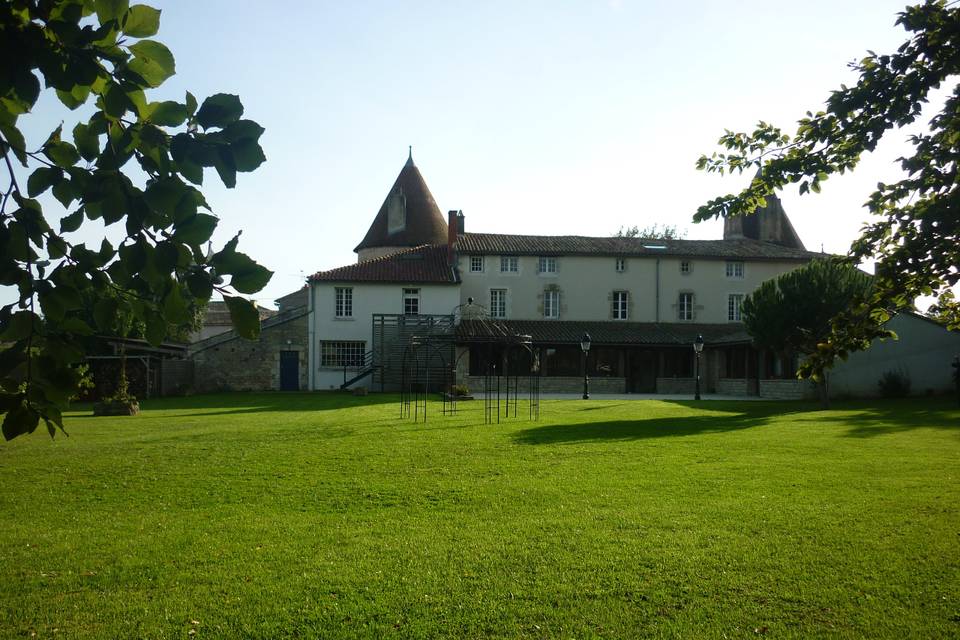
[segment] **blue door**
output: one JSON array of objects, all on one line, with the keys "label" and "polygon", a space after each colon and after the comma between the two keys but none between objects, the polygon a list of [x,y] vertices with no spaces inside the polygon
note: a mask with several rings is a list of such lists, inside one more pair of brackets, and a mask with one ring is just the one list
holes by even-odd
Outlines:
[{"label": "blue door", "polygon": [[285,391],[299,391],[299,351],[280,351],[280,390]]}]

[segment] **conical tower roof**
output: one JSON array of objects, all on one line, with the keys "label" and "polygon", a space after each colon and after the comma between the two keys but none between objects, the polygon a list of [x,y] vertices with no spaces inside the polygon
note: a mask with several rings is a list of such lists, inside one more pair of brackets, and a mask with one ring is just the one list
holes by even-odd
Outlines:
[{"label": "conical tower roof", "polygon": [[[786,247],[794,249],[805,250],[805,246],[790,221],[778,196],[774,193],[768,196],[763,206],[757,208],[753,214],[724,219],[724,239],[746,238],[774,243]],[[759,169],[756,177],[760,176]]]},{"label": "conical tower roof", "polygon": [[384,247],[413,247],[428,244],[443,244],[447,242],[447,224],[420,172],[412,160],[412,149],[410,156],[400,172],[364,238],[353,251]]}]

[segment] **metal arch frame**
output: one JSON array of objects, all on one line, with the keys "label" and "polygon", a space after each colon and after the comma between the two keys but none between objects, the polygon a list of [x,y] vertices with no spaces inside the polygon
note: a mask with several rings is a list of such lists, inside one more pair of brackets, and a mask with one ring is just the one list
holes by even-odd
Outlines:
[{"label": "metal arch frame", "polygon": [[[448,365],[448,361],[437,342],[453,342],[453,336],[425,336],[413,335],[405,346],[401,362],[401,418],[411,418],[410,400],[413,396],[414,406],[412,416],[416,422],[420,420],[421,406],[423,422],[427,421],[427,404],[430,380],[430,369],[429,362],[432,354],[440,358],[443,370],[447,372],[446,388],[450,393],[443,393],[443,414],[455,413],[456,407],[452,392],[451,374],[453,370]],[[412,355],[414,370],[411,374],[408,357]],[[420,348],[428,349],[424,358],[420,358]],[[447,406],[452,403],[452,407]]]},{"label": "metal arch frame", "polygon": [[[466,351],[449,360],[441,346],[472,345],[487,345],[489,355],[484,374],[484,419],[486,424],[500,423],[502,417],[518,417],[520,374],[514,372],[512,385],[508,359],[513,349],[522,348],[530,355],[531,365],[527,373],[528,419],[536,422],[540,416],[540,376],[539,355],[534,348],[531,336],[514,333],[496,319],[490,319],[488,309],[469,298],[467,303],[458,305],[453,310],[454,319],[464,320],[465,310],[476,309],[470,320],[479,320],[486,329],[487,335],[459,338],[454,334],[412,335],[404,347],[401,363],[401,400],[400,417],[426,422],[430,379],[430,360],[432,356],[439,356],[445,376],[442,415],[456,415],[458,411],[457,400],[452,388],[457,382],[457,368]],[[506,363],[502,371],[493,363],[492,352],[495,346],[505,347]],[[505,403],[501,411],[501,377],[506,379],[503,397]],[[513,415],[509,415],[512,403]],[[511,390],[514,398],[511,404]]]}]

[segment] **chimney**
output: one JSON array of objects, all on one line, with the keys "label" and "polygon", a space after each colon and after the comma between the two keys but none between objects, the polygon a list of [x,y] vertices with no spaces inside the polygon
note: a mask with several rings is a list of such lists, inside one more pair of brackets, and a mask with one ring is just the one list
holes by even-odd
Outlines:
[{"label": "chimney", "polygon": [[448,211],[448,236],[447,249],[448,263],[451,267],[455,265],[455,246],[461,229],[458,218],[462,218],[462,214],[454,210]]}]

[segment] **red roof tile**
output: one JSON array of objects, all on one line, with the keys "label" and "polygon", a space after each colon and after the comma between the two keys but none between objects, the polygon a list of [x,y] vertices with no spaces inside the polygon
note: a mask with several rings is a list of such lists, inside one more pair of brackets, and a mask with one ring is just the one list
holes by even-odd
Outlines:
[{"label": "red roof tile", "polygon": [[457,284],[458,280],[448,262],[446,245],[425,245],[397,253],[313,274],[308,281],[349,282],[379,282],[402,283],[448,284]]}]

